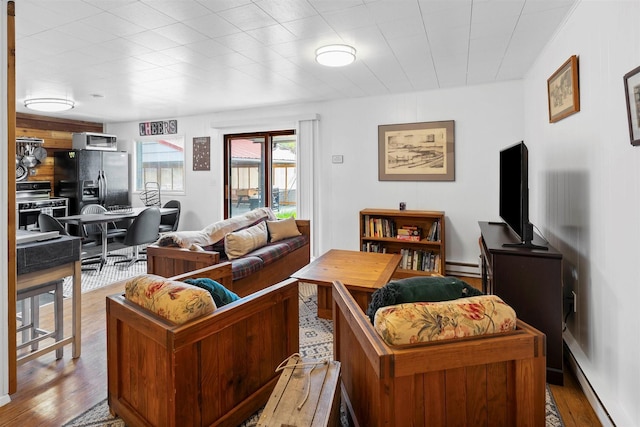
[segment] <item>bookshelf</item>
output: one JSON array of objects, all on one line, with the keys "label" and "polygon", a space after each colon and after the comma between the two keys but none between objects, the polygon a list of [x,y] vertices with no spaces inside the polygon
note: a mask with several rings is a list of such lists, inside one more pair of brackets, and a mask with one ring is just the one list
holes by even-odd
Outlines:
[{"label": "bookshelf", "polygon": [[401,278],[420,275],[445,275],[445,213],[440,211],[375,209],[368,208],[359,212],[360,236],[360,250],[364,252],[398,253],[404,256],[393,278]]}]

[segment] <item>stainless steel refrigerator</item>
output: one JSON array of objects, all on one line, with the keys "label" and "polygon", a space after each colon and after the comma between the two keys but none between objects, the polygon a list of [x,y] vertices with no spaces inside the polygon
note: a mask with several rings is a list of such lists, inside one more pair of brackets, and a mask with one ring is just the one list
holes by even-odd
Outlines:
[{"label": "stainless steel refrigerator", "polygon": [[70,150],[55,152],[54,181],[54,192],[56,196],[69,198],[69,215],[78,214],[84,205],[97,203],[106,207],[130,205],[129,188],[129,156],[127,152],[90,150]]}]

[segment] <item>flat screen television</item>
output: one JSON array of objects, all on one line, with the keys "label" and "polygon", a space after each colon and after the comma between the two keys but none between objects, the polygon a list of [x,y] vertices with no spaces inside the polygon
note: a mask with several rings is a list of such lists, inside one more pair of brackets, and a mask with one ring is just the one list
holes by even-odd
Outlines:
[{"label": "flat screen television", "polygon": [[500,167],[499,214],[506,224],[518,237],[521,242],[512,244],[507,244],[503,246],[519,246],[537,249],[546,249],[546,246],[533,245],[533,226],[529,220],[529,197],[528,174],[528,149],[522,140],[521,142],[500,151]]}]

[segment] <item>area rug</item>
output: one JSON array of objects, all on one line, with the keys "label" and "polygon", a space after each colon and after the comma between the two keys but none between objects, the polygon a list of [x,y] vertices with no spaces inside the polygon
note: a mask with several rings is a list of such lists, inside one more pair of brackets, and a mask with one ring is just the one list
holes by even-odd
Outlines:
[{"label": "area rug", "polygon": [[[332,360],[333,332],[332,321],[317,318],[317,289],[315,285],[300,282],[299,290],[300,352],[303,357]],[[64,427],[125,427],[125,423],[120,419],[110,415],[106,398],[93,407],[64,425]],[[562,427],[563,423],[552,394],[547,386],[546,395],[546,427]],[[252,427],[257,424],[260,413],[259,411],[238,427]],[[342,425],[346,426],[345,416],[341,416]]]},{"label": "area rug", "polygon": [[[146,262],[142,261],[136,263],[129,267],[126,267],[127,263],[119,264],[113,262],[130,256],[132,251],[130,248],[124,248],[115,250],[109,252],[115,257],[109,257],[108,262],[101,271],[90,270],[81,272],[81,289],[83,293],[90,291],[127,278],[146,273]],[[63,292],[66,298],[72,295],[72,284],[71,277],[67,277],[64,281],[63,286]]]}]

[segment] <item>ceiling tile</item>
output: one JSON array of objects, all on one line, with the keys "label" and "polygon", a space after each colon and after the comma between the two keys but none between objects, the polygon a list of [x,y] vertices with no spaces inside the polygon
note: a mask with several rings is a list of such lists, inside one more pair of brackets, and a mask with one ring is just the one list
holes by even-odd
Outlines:
[{"label": "ceiling tile", "polygon": [[[564,21],[574,4],[574,0],[50,0],[19,0],[16,4],[17,99],[43,93],[77,98],[77,106],[63,116],[108,122],[158,118],[286,103],[297,103],[451,87],[522,78],[540,51]],[[349,67],[339,69],[322,66],[315,61],[314,51],[327,43],[350,43],[357,49],[357,61]],[[106,97],[98,99],[89,96],[101,91]],[[24,106],[19,102],[17,111],[24,112]]]}]

